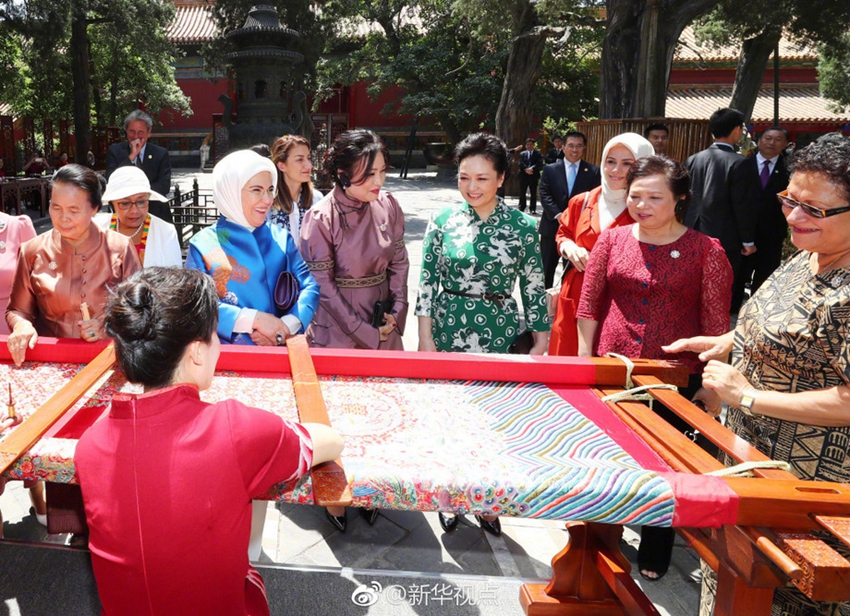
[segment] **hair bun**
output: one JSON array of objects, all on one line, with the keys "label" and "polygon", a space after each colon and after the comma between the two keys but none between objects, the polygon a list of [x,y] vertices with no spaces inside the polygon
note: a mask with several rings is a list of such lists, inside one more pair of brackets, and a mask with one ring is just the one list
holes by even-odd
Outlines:
[{"label": "hair bun", "polygon": [[118,336],[126,341],[147,341],[154,340],[157,335],[157,326],[159,319],[158,299],[152,287],[146,282],[139,280],[136,284],[114,297],[111,315],[107,322],[108,333],[114,337]]}]

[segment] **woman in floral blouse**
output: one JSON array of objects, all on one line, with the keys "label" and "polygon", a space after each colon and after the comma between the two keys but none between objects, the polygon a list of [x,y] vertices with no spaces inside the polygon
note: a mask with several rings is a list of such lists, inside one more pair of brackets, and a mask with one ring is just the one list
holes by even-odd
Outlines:
[{"label": "woman in floral blouse", "polygon": [[[493,135],[475,134],[467,137],[456,148],[455,156],[459,166],[458,183],[464,202],[441,211],[428,227],[423,244],[423,259],[416,313],[419,318],[419,351],[487,352],[504,353],[520,333],[519,316],[516,302],[511,296],[515,282],[519,279],[526,329],[532,332],[534,344],[529,353],[542,355],[546,350],[548,325],[546,317],[544,281],[535,219],[509,207],[496,195],[504,180],[508,158],[504,143]],[[501,532],[498,517],[475,515],[483,529],[498,536]],[[446,531],[454,530],[458,523],[458,516],[440,513],[440,523]]]},{"label": "woman in floral blouse", "polygon": [[419,318],[419,351],[484,352],[505,353],[520,333],[519,314],[516,301],[511,297],[515,282],[519,279],[526,329],[532,332],[534,343],[530,353],[542,355],[546,349],[548,325],[546,317],[544,282],[535,219],[509,208],[496,193],[503,183],[507,166],[507,152],[503,142],[494,136],[481,133],[468,136],[457,147],[455,154],[459,167],[458,186],[465,202],[442,210],[428,227],[423,244],[423,259],[416,313]]}]

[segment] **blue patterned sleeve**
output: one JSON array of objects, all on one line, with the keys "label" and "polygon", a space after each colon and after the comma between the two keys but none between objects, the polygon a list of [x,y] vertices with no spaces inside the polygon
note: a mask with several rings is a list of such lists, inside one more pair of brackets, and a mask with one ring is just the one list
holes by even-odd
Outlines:
[{"label": "blue patterned sleeve", "polygon": [[[223,303],[219,294],[218,302],[219,310],[219,317],[217,329],[217,333],[223,342],[231,342],[233,334],[233,329],[241,309],[237,306]],[[185,268],[198,270],[210,275],[210,273],[204,262],[202,255],[195,245],[190,241],[189,248],[185,264]]]}]

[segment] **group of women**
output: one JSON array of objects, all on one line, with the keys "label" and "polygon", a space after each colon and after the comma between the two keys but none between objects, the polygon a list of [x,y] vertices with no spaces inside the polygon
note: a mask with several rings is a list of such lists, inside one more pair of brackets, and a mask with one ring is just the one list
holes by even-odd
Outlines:
[{"label": "group of women", "polygon": [[[535,219],[508,207],[500,196],[509,154],[501,140],[486,134],[470,135],[456,147],[461,203],[437,213],[426,231],[417,308],[420,351],[506,352],[525,335],[532,353],[598,355],[612,352],[634,357],[680,359],[692,372],[687,394],[715,415],[728,404],[730,428],[772,456],[790,458],[800,477],[848,481],[846,458],[792,457],[798,439],[850,442],[845,406],[850,368],[844,307],[850,294],[850,229],[839,216],[850,210],[850,143],[839,135],[825,137],[794,156],[792,181],[782,201],[798,253],[744,306],[736,332],[727,332],[732,274],[720,243],[682,225],[690,194],[688,173],[680,163],[653,154],[651,143],[629,132],[610,140],[603,151],[601,187],[573,198],[561,218],[557,247],[568,262],[550,340]],[[160,269],[151,265],[178,265],[167,255],[170,231],[146,212],[148,198],[161,199],[132,167],[113,175],[102,198],[95,174],[73,164],[62,168],[54,178],[50,212],[54,230],[20,246],[7,313],[10,353],[18,365],[40,335],[115,340],[120,364],[130,379],[145,384],[146,394],[117,401],[104,428],[86,433],[78,451],[80,475],[92,530],[93,560],[106,578],[123,573],[113,568],[109,532],[129,527],[104,506],[109,484],[94,478],[93,465],[118,458],[115,436],[128,425],[134,430],[159,413],[174,413],[175,434],[213,427],[205,418],[216,409],[197,400],[197,390],[208,387],[220,343],[282,345],[289,336],[305,331],[311,346],[400,350],[407,313],[408,258],[404,240],[404,217],[396,198],[382,190],[389,160],[385,145],[369,130],[342,133],[327,152],[326,165],[335,186],[324,198],[310,185],[310,147],[300,136],[283,136],[271,147],[271,159],[247,150],[228,154],[213,170],[214,194],[221,216],[216,224],[191,238],[185,271]],[[335,433],[284,424],[274,426],[275,446],[258,445],[251,463],[262,467],[286,448],[286,467],[248,485],[229,485],[249,498],[269,482],[306,472],[310,464],[337,456],[341,445]],[[641,574],[656,580],[668,569],[672,533],[646,529],[639,553]],[[230,409],[229,430],[254,434],[237,443],[242,456],[262,434],[251,431],[260,419],[239,405]],[[29,236],[5,218],[0,256]],[[232,512],[239,524],[238,546],[248,536],[249,500],[237,499]],[[100,228],[92,218],[105,198],[116,210]],[[478,519],[485,531],[500,533],[498,518]],[[344,531],[345,512],[328,510],[330,521]],[[444,514],[440,520],[447,531],[457,526],[457,519]],[[518,281],[523,314],[511,294]],[[187,465],[198,464],[197,452],[187,452]],[[783,590],[777,600],[800,601]],[[245,588],[257,583],[250,569]],[[172,318],[187,327],[166,327]],[[721,363],[732,350],[732,364]],[[366,511],[372,524],[378,512]]]}]

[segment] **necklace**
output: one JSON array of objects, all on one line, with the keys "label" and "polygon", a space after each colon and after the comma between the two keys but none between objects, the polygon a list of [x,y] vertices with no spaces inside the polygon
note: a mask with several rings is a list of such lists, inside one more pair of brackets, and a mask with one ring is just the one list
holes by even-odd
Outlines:
[{"label": "necklace", "polygon": [[817,269],[816,274],[818,275],[822,275],[838,267],[837,264],[838,262],[849,254],[850,254],[850,250],[841,253],[826,264],[821,267],[818,266],[817,257],[814,255],[817,253],[812,253],[812,255],[815,259],[814,267]]},{"label": "necklace", "polygon": [[[144,221],[142,221],[142,225],[141,223],[136,230],[132,235],[128,236],[131,239],[135,238],[142,230],[144,227]],[[116,220],[116,231],[120,233],[120,222]]]}]

